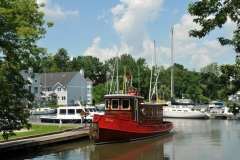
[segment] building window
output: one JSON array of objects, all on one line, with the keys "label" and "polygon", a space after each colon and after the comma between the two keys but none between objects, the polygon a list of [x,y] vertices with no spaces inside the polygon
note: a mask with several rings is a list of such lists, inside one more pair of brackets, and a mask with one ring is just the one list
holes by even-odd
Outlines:
[{"label": "building window", "polygon": [[31,92],[31,86],[29,86],[29,92]]},{"label": "building window", "polygon": [[62,96],[62,100],[66,100],[66,97],[64,96]]},{"label": "building window", "polygon": [[57,90],[57,91],[61,91],[61,90],[60,86]]},{"label": "building window", "polygon": [[122,100],[122,109],[130,109],[130,101],[128,100]]},{"label": "building window", "polygon": [[109,100],[105,100],[105,109],[109,109]]},{"label": "building window", "polygon": [[48,88],[48,91],[51,91],[51,88]]},{"label": "building window", "polygon": [[119,109],[119,100],[117,99],[113,99],[112,102],[112,109]]},{"label": "building window", "polygon": [[37,94],[38,92],[38,87],[34,87],[34,93]]}]

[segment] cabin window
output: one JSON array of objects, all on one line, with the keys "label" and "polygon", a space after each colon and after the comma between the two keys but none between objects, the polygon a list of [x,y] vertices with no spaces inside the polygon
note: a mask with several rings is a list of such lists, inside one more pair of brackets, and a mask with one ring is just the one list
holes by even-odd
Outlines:
[{"label": "cabin window", "polygon": [[130,101],[128,100],[122,100],[122,109],[130,109]]},{"label": "cabin window", "polygon": [[112,102],[112,109],[119,109],[119,100],[117,99],[113,99]]},{"label": "cabin window", "polygon": [[105,100],[105,109],[109,109],[109,100]]},{"label": "cabin window", "polygon": [[84,110],[81,109],[76,109],[76,113],[79,114]]},{"label": "cabin window", "polygon": [[150,117],[153,117],[153,108],[150,108]]},{"label": "cabin window", "polygon": [[155,113],[156,115],[154,116],[158,117],[158,108],[155,108]]},{"label": "cabin window", "polygon": [[75,115],[75,109],[68,109],[68,115]]},{"label": "cabin window", "polygon": [[62,115],[66,115],[66,109],[60,109],[59,114]]}]

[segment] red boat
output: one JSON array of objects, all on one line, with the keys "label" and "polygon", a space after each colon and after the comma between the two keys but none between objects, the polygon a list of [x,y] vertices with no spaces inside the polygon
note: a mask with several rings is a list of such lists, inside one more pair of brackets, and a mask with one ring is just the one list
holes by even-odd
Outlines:
[{"label": "red boat", "polygon": [[104,115],[95,114],[93,118],[93,122],[90,128],[90,137],[95,139],[95,143],[98,144],[111,143],[115,142],[130,141],[138,140],[163,135],[169,133],[173,128],[172,122],[167,121],[163,121],[163,107],[167,104],[161,103],[143,103],[144,98],[137,93],[127,92],[130,94],[121,94],[105,95],[105,111]]},{"label": "red boat", "polygon": [[[163,107],[168,105],[164,103],[160,103],[150,102],[148,103],[144,102],[144,97],[140,96],[140,92],[138,89],[137,91],[131,90],[130,85],[128,85],[128,90],[127,94],[113,94],[104,96],[105,102],[105,106],[104,115],[94,114],[93,118],[93,122],[90,127],[90,138],[95,139],[95,144],[100,144],[118,142],[139,140],[149,138],[166,134],[170,132],[173,128],[173,122],[163,121]],[[131,73],[128,71],[128,82],[130,82],[131,77]]]}]

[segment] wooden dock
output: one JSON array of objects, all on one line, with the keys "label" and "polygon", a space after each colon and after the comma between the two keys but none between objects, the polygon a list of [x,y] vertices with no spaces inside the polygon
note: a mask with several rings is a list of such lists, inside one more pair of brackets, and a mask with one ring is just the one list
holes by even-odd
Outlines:
[{"label": "wooden dock", "polygon": [[61,142],[77,139],[84,138],[89,138],[89,127],[85,127],[87,128],[81,128],[69,130],[62,131],[35,136],[31,136],[31,137],[12,140],[2,141],[0,143],[0,154],[3,153],[20,150],[26,149],[30,149],[33,150],[34,148]]}]

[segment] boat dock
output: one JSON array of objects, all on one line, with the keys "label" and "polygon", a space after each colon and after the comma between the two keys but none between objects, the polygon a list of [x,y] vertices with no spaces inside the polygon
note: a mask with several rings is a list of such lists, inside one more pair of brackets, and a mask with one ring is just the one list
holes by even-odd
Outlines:
[{"label": "boat dock", "polygon": [[89,127],[78,127],[80,128],[71,129],[55,132],[44,134],[34,136],[30,136],[26,138],[12,139],[5,141],[0,141],[0,154],[4,153],[8,153],[13,151],[17,151],[25,149],[28,149],[33,150],[34,148],[38,148],[40,147],[58,143],[71,140],[84,138],[86,139],[88,138],[89,140]]}]

